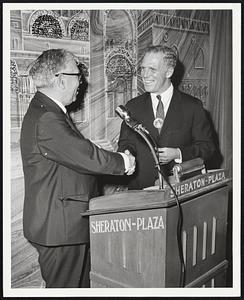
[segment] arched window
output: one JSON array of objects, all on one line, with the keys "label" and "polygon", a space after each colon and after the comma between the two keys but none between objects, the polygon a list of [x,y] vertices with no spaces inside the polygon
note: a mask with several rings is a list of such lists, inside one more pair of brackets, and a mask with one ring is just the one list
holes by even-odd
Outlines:
[{"label": "arched window", "polygon": [[32,29],[32,34],[34,35],[46,37],[51,38],[60,38],[60,40],[63,36],[61,27],[57,19],[54,17],[50,15],[42,15],[38,17],[33,24]]},{"label": "arched window", "polygon": [[194,55],[194,68],[197,69],[204,69],[205,65],[204,60],[204,52],[202,48],[198,48]]}]

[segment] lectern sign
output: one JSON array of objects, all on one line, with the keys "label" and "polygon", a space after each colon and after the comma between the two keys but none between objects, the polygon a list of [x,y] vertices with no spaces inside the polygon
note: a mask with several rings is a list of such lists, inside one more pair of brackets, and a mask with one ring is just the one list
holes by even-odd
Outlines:
[{"label": "lectern sign", "polygon": [[[203,175],[186,180],[181,183],[174,186],[175,191],[178,197],[201,189],[205,187],[210,186],[223,181],[226,179],[226,171],[222,170],[217,170],[219,171],[213,171]],[[170,192],[170,197],[173,198],[175,197],[173,193],[174,192]]]},{"label": "lectern sign", "polygon": [[107,219],[92,221],[90,222],[91,234],[118,232],[143,231],[155,230],[159,229],[161,230],[165,228],[164,226],[164,222],[163,217],[162,215],[159,216],[157,215],[153,216],[135,217],[133,217],[113,219]]}]

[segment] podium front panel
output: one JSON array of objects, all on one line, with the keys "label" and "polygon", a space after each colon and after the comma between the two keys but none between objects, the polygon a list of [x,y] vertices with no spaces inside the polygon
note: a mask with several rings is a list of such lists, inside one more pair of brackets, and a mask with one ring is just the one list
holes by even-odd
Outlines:
[{"label": "podium front panel", "polygon": [[[211,273],[217,272],[217,268],[225,270],[227,266],[226,257],[226,242],[227,220],[228,194],[228,187],[223,188],[210,192],[190,200],[182,204],[183,216],[182,241],[184,259],[186,267],[186,285],[192,285],[193,281],[201,282],[201,277],[205,278],[205,274],[209,273],[209,278],[213,279]],[[176,287],[179,281],[180,267],[180,262],[176,236],[177,225],[176,222],[178,212],[175,206],[167,211],[167,228],[171,228],[167,232],[166,245],[167,243],[166,266],[166,287]],[[222,282],[223,286],[226,283]]]},{"label": "podium front panel", "polygon": [[92,286],[95,280],[106,286],[113,287],[139,287],[147,285],[150,286],[154,285],[159,286],[163,286],[165,281],[164,274],[164,260],[166,248],[165,246],[166,232],[165,228],[166,224],[166,215],[164,210],[160,209],[155,210],[133,211],[131,212],[102,215],[91,217],[91,254],[93,281],[91,277]]},{"label": "podium front panel", "polygon": [[[91,270],[90,274],[91,288],[97,288],[101,287],[108,288],[136,288],[149,287],[153,288],[162,287],[178,287],[180,276],[180,264],[177,240],[177,228],[178,208],[176,204],[169,207],[160,207],[118,212],[112,212],[90,215]],[[186,265],[186,287],[197,287],[204,286],[208,287],[225,286],[226,270],[228,263],[226,259],[226,240],[228,188],[225,186],[196,197],[182,203],[183,219],[182,241],[184,258]],[[134,195],[125,193],[126,198]]]}]

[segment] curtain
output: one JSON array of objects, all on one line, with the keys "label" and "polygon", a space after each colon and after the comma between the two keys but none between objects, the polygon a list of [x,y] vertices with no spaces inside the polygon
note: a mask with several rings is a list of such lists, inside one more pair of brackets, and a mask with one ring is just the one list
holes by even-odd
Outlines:
[{"label": "curtain", "polygon": [[232,99],[232,24],[232,11],[228,10],[212,10],[210,17],[210,70],[209,93],[209,99],[207,105],[209,111],[217,134],[219,147],[222,156],[222,160],[220,163],[220,167],[228,169],[230,173],[230,177],[232,177]]}]

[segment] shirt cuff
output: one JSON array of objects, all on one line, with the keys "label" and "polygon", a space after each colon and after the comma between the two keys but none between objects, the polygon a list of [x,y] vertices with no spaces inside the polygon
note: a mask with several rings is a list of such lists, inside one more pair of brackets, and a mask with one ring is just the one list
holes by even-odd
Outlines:
[{"label": "shirt cuff", "polygon": [[124,153],[120,152],[117,153],[121,154],[124,160],[125,172],[126,174],[129,170],[130,164],[128,156]]},{"label": "shirt cuff", "polygon": [[180,149],[178,147],[177,149],[179,153],[179,155],[180,157],[176,159],[175,160],[176,163],[182,163],[182,154]]}]

